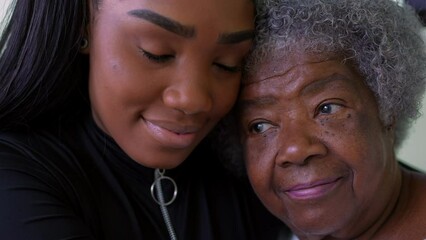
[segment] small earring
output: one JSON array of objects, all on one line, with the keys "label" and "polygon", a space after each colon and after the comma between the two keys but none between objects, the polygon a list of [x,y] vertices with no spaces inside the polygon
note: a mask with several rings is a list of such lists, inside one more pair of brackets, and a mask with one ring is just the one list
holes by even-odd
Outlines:
[{"label": "small earring", "polygon": [[87,38],[83,37],[81,40],[80,45],[80,49],[82,49],[82,50],[87,48],[89,46],[89,42]]}]

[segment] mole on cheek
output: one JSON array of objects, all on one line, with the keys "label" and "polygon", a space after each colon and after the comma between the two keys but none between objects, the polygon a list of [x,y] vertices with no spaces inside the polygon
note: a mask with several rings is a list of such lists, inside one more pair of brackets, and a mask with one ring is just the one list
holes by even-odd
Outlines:
[{"label": "mole on cheek", "polygon": [[119,61],[117,60],[111,60],[110,63],[111,68],[116,72],[120,71],[121,66]]},{"label": "mole on cheek", "polygon": [[351,118],[351,114],[349,113],[347,116],[348,119]]}]

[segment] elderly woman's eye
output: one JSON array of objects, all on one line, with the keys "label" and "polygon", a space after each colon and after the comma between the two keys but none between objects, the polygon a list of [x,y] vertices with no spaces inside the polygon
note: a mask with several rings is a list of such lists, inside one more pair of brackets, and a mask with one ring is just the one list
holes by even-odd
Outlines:
[{"label": "elderly woman's eye", "polygon": [[265,122],[258,122],[251,124],[249,127],[249,132],[252,133],[258,134],[263,133],[273,127],[273,125],[269,123]]},{"label": "elderly woman's eye", "polygon": [[319,106],[318,113],[321,114],[332,114],[338,111],[342,106],[341,106],[337,104],[327,103],[328,104],[323,104]]}]

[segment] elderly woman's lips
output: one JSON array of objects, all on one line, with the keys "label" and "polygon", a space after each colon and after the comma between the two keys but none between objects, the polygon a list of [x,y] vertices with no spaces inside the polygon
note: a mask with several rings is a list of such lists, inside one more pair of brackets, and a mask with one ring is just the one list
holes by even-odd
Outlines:
[{"label": "elderly woman's lips", "polygon": [[338,177],[340,178],[334,178],[321,180],[308,183],[298,184],[284,191],[290,198],[297,200],[310,200],[322,197],[332,191],[337,186],[339,182],[342,178]]}]

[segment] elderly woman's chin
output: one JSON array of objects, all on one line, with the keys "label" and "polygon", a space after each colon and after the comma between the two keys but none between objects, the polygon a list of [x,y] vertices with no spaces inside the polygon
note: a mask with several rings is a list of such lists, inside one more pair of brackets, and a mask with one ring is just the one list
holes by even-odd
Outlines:
[{"label": "elderly woman's chin", "polygon": [[[282,202],[283,209],[279,210],[280,214],[276,216],[289,226],[295,234],[301,238],[305,237],[314,238],[321,238],[327,236],[331,236],[344,239],[351,239],[355,236],[361,235],[377,222],[381,222],[385,215],[389,214],[388,204],[393,207],[394,200],[385,201],[378,195],[388,195],[384,198],[388,198],[393,195],[391,191],[387,193],[378,191],[375,197],[374,191],[368,190],[361,191],[362,189],[355,190],[352,176],[346,176],[309,189],[304,189],[305,193],[304,198],[299,197],[296,198],[290,194],[282,193],[280,197]],[[271,209],[278,213],[277,209]],[[312,194],[307,197],[308,193]]]}]

